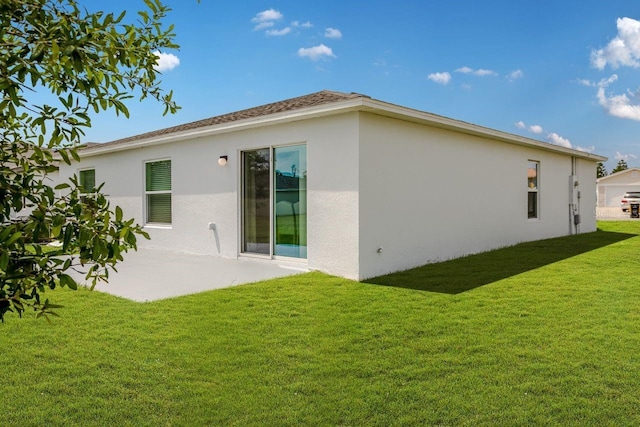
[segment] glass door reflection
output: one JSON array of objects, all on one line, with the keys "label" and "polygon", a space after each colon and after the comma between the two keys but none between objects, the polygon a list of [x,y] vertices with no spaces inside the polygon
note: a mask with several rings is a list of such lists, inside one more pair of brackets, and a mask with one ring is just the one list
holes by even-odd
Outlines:
[{"label": "glass door reflection", "polygon": [[274,255],[301,258],[307,258],[307,167],[306,144],[297,146],[279,147],[274,149],[274,243]]},{"label": "glass door reflection", "polygon": [[242,159],[243,190],[242,207],[242,228],[243,252],[263,254],[270,255],[270,148],[243,152]]}]

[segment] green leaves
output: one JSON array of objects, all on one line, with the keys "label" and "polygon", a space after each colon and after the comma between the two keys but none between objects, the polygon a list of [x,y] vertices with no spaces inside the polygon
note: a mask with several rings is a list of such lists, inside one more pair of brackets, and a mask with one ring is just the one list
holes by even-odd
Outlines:
[{"label": "green leaves", "polygon": [[69,251],[72,239],[74,237],[75,231],[75,227],[72,226],[74,225],[68,224],[65,228],[63,239],[63,251],[64,253],[68,253]]},{"label": "green leaves", "polygon": [[[125,214],[119,206],[112,211],[108,199],[101,194],[82,195],[77,178],[73,177],[66,183],[57,186],[58,191],[66,191],[60,197],[41,180],[31,175],[29,199],[33,211],[21,221],[5,222],[0,228],[0,319],[6,312],[15,311],[20,314],[30,306],[38,312],[46,311],[44,305],[40,303],[40,294],[47,288],[53,289],[57,286],[77,289],[78,284],[67,271],[74,270],[86,272],[86,279],[92,288],[97,282],[108,280],[110,270],[123,259],[123,253],[137,248],[137,236],[149,237],[132,219],[125,219]],[[47,155],[43,153],[32,158],[48,159]],[[0,185],[3,179],[7,181],[5,176],[0,173]]]},{"label": "green leaves", "polygon": [[[60,307],[40,299],[41,292],[60,286],[76,289],[78,285],[68,270],[81,270],[92,284],[108,279],[110,270],[123,259],[122,254],[137,247],[137,236],[148,237],[141,227],[125,217],[125,213],[117,206],[113,212],[103,194],[82,195],[76,178],[52,188],[47,174],[57,171],[56,160],[70,164],[81,161],[81,152],[76,148],[82,141],[85,129],[91,126],[91,114],[108,110],[129,118],[128,102],[133,99],[151,98],[163,105],[165,113],[178,111],[171,93],[162,90],[156,69],[156,50],[175,49],[173,27],[161,24],[170,10],[158,0],[145,0],[146,10],[139,14],[137,24],[125,24],[126,12],[114,15],[80,8],[76,0],[4,0],[0,7],[2,42],[0,49],[0,201],[0,320],[8,312],[22,313],[29,308],[36,310],[38,316],[56,314],[51,310]],[[37,103],[42,91],[50,91],[49,104]]]},{"label": "green leaves", "polygon": [[[3,37],[3,47],[0,51],[0,100],[0,129],[15,128],[29,131],[21,134],[25,140],[34,137],[35,127],[41,126],[40,132],[51,136],[48,147],[78,143],[82,134],[79,128],[90,126],[88,111],[98,112],[108,110],[130,117],[125,101],[137,95],[140,100],[150,96],[164,105],[166,111],[175,112],[178,108],[170,96],[162,92],[155,67],[157,59],[153,51],[179,48],[174,42],[173,27],[161,25],[170,10],[159,1],[144,1],[147,9],[138,13],[138,25],[124,24],[126,10],[117,15],[100,12],[91,12],[79,7],[76,0],[5,0],[0,9]],[[58,105],[45,106],[28,102],[33,89],[41,90],[45,88],[57,97]],[[17,111],[27,111],[33,113],[17,121]]]},{"label": "green leaves", "polygon": [[63,160],[67,165],[70,165],[71,163],[70,159],[67,153],[64,149],[60,150],[59,149],[58,153]]},{"label": "green leaves", "polygon": [[70,276],[66,274],[60,274],[59,279],[60,285],[63,287],[67,286],[68,287],[73,290],[77,290],[78,285],[77,284],[75,280]]},{"label": "green leaves", "polygon": [[7,240],[0,242],[5,246],[10,246],[19,240],[23,235],[23,233],[21,232],[14,232]]}]

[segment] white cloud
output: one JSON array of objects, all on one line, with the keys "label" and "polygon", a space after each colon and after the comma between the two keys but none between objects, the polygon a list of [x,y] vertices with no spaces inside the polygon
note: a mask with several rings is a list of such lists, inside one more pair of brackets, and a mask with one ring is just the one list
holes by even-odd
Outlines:
[{"label": "white cloud", "polygon": [[615,74],[612,75],[612,76],[606,79],[602,79],[598,82],[597,86],[600,87],[606,87],[615,82],[618,80],[618,76]]},{"label": "white cloud", "polygon": [[524,74],[522,70],[518,69],[513,71],[509,74],[509,80],[513,81],[524,77]]},{"label": "white cloud", "polygon": [[497,73],[491,70],[481,69],[479,69],[475,71],[474,74],[480,76],[485,76],[489,75],[493,76],[497,75]]},{"label": "white cloud", "polygon": [[332,28],[328,27],[330,28],[326,28],[324,36],[327,38],[337,39],[341,39],[342,38],[342,34],[340,30]]},{"label": "white cloud", "polygon": [[310,22],[309,21],[302,23],[301,23],[297,20],[290,23],[291,27],[298,28],[312,28],[313,26],[314,25]]},{"label": "white cloud", "polygon": [[618,160],[623,160],[628,161],[631,159],[637,159],[637,156],[632,154],[621,154],[620,152],[616,152],[615,159]]},{"label": "white cloud", "polygon": [[615,69],[621,66],[640,67],[640,21],[625,17],[617,19],[617,26],[618,32],[617,36],[608,43],[606,47],[591,52],[591,64],[596,68],[602,70],[607,64]]},{"label": "white cloud", "polygon": [[267,30],[266,33],[269,36],[283,36],[290,33],[291,32],[291,28],[289,27],[285,27],[285,28],[278,30]]},{"label": "white cloud", "polygon": [[626,94],[611,96],[607,96],[603,87],[599,87],[597,94],[597,97],[600,105],[612,116],[622,118],[640,121],[640,104],[634,104],[632,100]]},{"label": "white cloud", "polygon": [[572,148],[572,146],[571,142],[567,139],[562,137],[556,133],[551,133],[547,135],[547,139],[552,143],[561,146],[568,148]]},{"label": "white cloud", "polygon": [[314,47],[308,48],[300,48],[297,53],[299,57],[307,57],[313,61],[319,60],[319,59],[327,57],[331,57],[335,58],[336,57],[333,53],[332,49],[322,44]]},{"label": "white cloud", "polygon": [[529,127],[530,132],[534,133],[535,134],[540,134],[543,132],[543,128],[539,125],[533,125]]},{"label": "white cloud", "polygon": [[172,70],[180,64],[180,60],[176,55],[168,53],[159,52],[158,50],[153,53],[157,56],[156,67],[154,67],[156,71],[163,72]]},{"label": "white cloud", "polygon": [[275,24],[275,22],[280,20],[283,18],[283,14],[278,11],[274,9],[270,9],[260,12],[253,18],[252,17],[252,22],[256,24],[253,31],[258,31],[267,28],[273,27]]},{"label": "white cloud", "polygon": [[273,22],[262,22],[254,27],[254,31],[259,31],[263,29],[272,27],[276,24]]},{"label": "white cloud", "polygon": [[427,78],[439,84],[446,85],[450,82],[451,78],[451,77],[450,73],[446,72],[441,72],[443,73],[437,72],[439,73],[433,73],[428,75]]},{"label": "white cloud", "polygon": [[598,82],[593,82],[587,79],[576,79],[575,82],[582,85],[589,87],[606,87],[615,82],[618,80],[618,76],[614,73],[611,77],[604,79],[602,79]]},{"label": "white cloud", "polygon": [[482,69],[475,70],[469,67],[465,66],[454,70],[456,72],[467,74],[472,74],[478,76],[486,76],[490,75],[494,76],[498,74],[492,70]]},{"label": "white cloud", "polygon": [[515,123],[515,126],[519,128],[520,129],[526,129],[530,132],[536,134],[540,134],[544,132],[542,126],[538,125],[532,125],[527,127],[527,126],[523,121],[519,121]]},{"label": "white cloud", "polygon": [[615,117],[640,121],[640,103],[638,94],[635,94],[630,91],[619,95],[608,95],[605,90],[609,86],[618,80],[618,76],[614,74],[607,78],[603,78],[597,83],[586,80],[578,80],[578,82],[586,86],[593,87],[598,87],[596,96],[599,104],[603,107],[608,114]]},{"label": "white cloud", "polygon": [[464,66],[464,67],[459,68],[454,71],[457,72],[464,73],[466,74],[474,72],[472,71],[474,70],[468,67]]},{"label": "white cloud", "polygon": [[278,11],[274,9],[269,9],[258,13],[251,21],[255,23],[259,23],[269,21],[275,21],[279,20],[283,18],[283,14]]},{"label": "white cloud", "polygon": [[[581,151],[588,152],[593,152],[595,149],[595,147],[589,147],[585,148],[581,147],[574,147],[569,140],[565,138],[554,132],[547,134],[547,140],[552,143],[566,148],[574,148]],[[530,132],[536,134],[540,134],[545,132],[542,126],[538,125],[534,125],[528,126],[522,121],[518,121],[514,125],[520,129],[526,129]]]},{"label": "white cloud", "polygon": [[576,82],[584,86],[591,87],[595,87],[596,85],[596,83],[589,81],[591,80],[585,79],[576,79]]},{"label": "white cloud", "polygon": [[574,148],[576,149],[576,150],[589,153],[593,153],[595,150],[595,146],[585,147],[578,146]]}]

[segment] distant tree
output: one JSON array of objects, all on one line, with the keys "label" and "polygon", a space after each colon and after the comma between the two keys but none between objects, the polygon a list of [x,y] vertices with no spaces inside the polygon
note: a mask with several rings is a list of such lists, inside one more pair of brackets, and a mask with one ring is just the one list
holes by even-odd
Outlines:
[{"label": "distant tree", "polygon": [[[117,16],[100,12],[90,13],[74,0],[1,0],[0,8],[0,145],[0,320],[11,310],[21,315],[30,306],[38,316],[55,313],[50,310],[59,307],[41,297],[47,288],[66,287],[74,289],[78,286],[68,271],[86,265],[86,277],[94,286],[98,280],[107,280],[110,268],[123,259],[123,253],[136,247],[137,236],[148,236],[134,221],[125,219],[121,208],[112,209],[104,196],[97,191],[94,197],[83,197],[77,177],[53,189],[47,175],[56,170],[57,156],[67,164],[80,159],[75,147],[82,142],[83,130],[91,126],[90,114],[110,110],[128,117],[126,103],[135,96],[141,99],[150,97],[165,105],[164,114],[178,110],[170,93],[162,92],[156,69],[158,51],[174,47],[172,27],[165,28],[161,23],[169,9],[158,0],[144,0],[146,8],[138,13],[133,20],[125,21],[125,11]],[[58,242],[58,246],[45,246],[48,241]],[[23,209],[23,217],[15,217]]]},{"label": "distant tree", "polygon": [[602,162],[598,162],[597,165],[597,178],[601,178],[607,176],[608,174],[606,170],[606,168]]},{"label": "distant tree", "polygon": [[611,172],[612,174],[618,172],[628,169],[628,166],[625,160],[624,159],[620,159],[617,165]]}]

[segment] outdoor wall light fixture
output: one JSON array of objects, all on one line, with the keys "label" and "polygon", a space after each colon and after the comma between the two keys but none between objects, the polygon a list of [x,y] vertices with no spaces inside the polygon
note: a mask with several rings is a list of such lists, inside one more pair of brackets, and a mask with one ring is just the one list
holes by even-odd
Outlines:
[{"label": "outdoor wall light fixture", "polygon": [[228,160],[228,156],[227,155],[223,155],[218,158],[218,163],[220,166],[224,166],[226,165]]}]

